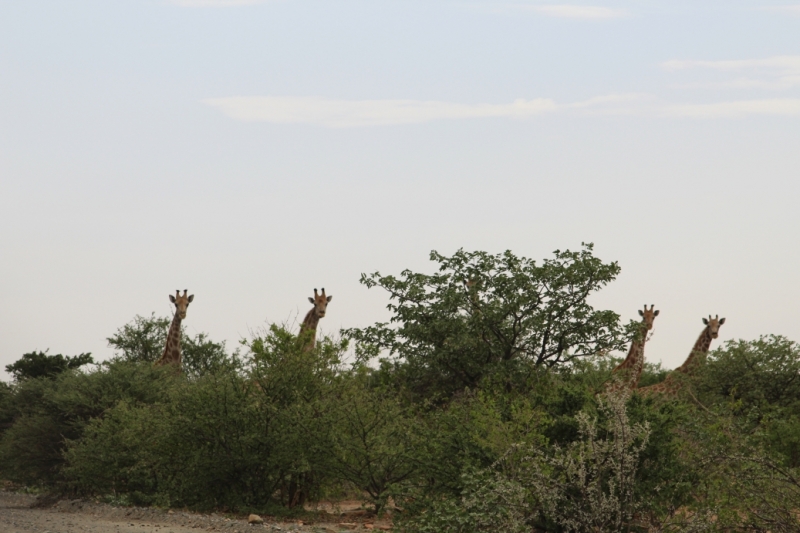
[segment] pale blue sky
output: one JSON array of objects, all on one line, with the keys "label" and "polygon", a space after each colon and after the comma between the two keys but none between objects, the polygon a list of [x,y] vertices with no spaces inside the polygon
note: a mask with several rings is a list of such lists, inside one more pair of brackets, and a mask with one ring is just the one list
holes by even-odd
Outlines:
[{"label": "pale blue sky", "polygon": [[204,0],[83,2],[21,0],[0,2],[0,366],[34,349],[70,355],[91,350],[99,360],[111,354],[104,339],[137,314],[170,314],[169,292],[186,288],[196,295],[185,325],[233,345],[252,328],[304,314],[313,288],[324,286],[334,298],[321,328],[328,332],[385,318],[385,294],[358,285],[360,272],[431,269],[426,257],[432,248],[448,255],[460,247],[538,257],[591,240],[602,258],[621,262],[621,278],[594,300],[630,319],[645,302],[661,309],[646,356],[673,368],[684,360],[709,313],[728,317],[721,338],[750,338],[776,332],[800,340],[797,269],[800,258],[800,212],[800,4],[752,2],[608,2],[292,1],[241,2]]}]

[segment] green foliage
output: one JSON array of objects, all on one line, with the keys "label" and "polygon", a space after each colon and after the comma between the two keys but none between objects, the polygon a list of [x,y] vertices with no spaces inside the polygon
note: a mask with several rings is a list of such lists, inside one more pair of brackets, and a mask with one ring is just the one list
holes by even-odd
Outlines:
[{"label": "green foliage", "polygon": [[[164,350],[171,319],[166,317],[157,317],[152,313],[150,317],[135,316],[132,321],[118,329],[116,333],[107,339],[109,346],[115,349],[116,359],[131,362],[140,362],[153,363],[160,358]],[[187,335],[183,325],[181,331],[182,367],[187,376],[194,378],[224,367],[242,365],[237,352],[229,355],[226,351],[224,342],[218,343],[211,341],[206,333],[199,333],[194,336]]]},{"label": "green foliage", "polygon": [[163,467],[163,457],[157,452],[161,436],[166,433],[165,420],[159,408],[152,405],[131,405],[128,401],[122,400],[106,412],[104,417],[91,419],[80,438],[68,442],[64,455],[66,464],[62,471],[71,491],[80,494],[112,495],[115,500],[122,498],[133,504],[165,504],[169,502],[160,498],[159,484],[169,477]]},{"label": "green foliage", "polygon": [[692,490],[692,497],[686,509],[688,512],[665,517],[662,524],[662,531],[759,531],[790,532],[800,531],[800,516],[796,513],[800,505],[800,469],[785,466],[762,447],[757,436],[747,430],[750,423],[746,418],[736,416],[734,412],[721,410],[716,413],[704,410],[695,412],[694,421],[681,426],[686,440],[683,452],[686,463],[691,464],[702,473]]},{"label": "green foliage", "polygon": [[454,499],[448,498],[436,500],[426,509],[417,515],[409,517],[404,516],[399,519],[398,530],[404,533],[493,533],[497,532],[524,533],[531,531],[529,520],[531,512],[531,503],[527,491],[519,483],[491,470],[472,470],[463,475],[461,481],[463,491],[460,497]]},{"label": "green foliage", "polygon": [[49,355],[45,352],[31,352],[23,355],[21,359],[12,364],[6,366],[5,370],[13,376],[16,381],[20,381],[26,379],[45,377],[51,378],[67,370],[76,369],[84,365],[94,363],[90,353],[85,353],[72,357],[59,354],[55,355]]},{"label": "green foliage", "polygon": [[779,454],[786,466],[800,467],[800,370],[800,345],[782,336],[770,335],[751,341],[727,341],[724,346],[709,353],[706,363],[701,369],[695,383],[699,398],[708,405],[731,409],[749,423],[746,432],[757,434],[770,450]]},{"label": "green foliage", "polygon": [[342,386],[335,394],[323,399],[331,412],[330,423],[331,460],[329,468],[332,475],[351,484],[368,495],[377,512],[384,508],[395,486],[412,478],[417,472],[418,464],[411,452],[414,421],[412,414],[397,397],[384,391],[368,387],[366,371],[363,370]]},{"label": "green foliage", "polygon": [[417,394],[427,397],[441,395],[446,398],[466,388],[476,389],[488,379],[511,385],[527,378],[534,369],[569,363],[579,358],[622,348],[627,340],[617,314],[611,311],[596,311],[587,302],[589,296],[615,279],[620,269],[616,263],[604,263],[592,255],[592,245],[585,245],[581,252],[555,251],[554,257],[541,263],[506,252],[498,255],[460,250],[450,258],[432,251],[430,259],[439,263],[439,272],[432,275],[403,271],[400,278],[380,274],[362,275],[361,282],[369,288],[377,286],[386,290],[391,298],[387,308],[394,314],[389,323],[381,323],[362,329],[350,329],[345,334],[358,342],[358,353],[362,358],[388,351],[395,363],[384,367]]},{"label": "green foliage", "polygon": [[[800,491],[800,347],[779,335],[725,343],[685,383],[692,393],[671,401],[602,392],[618,359],[609,355],[625,348],[633,330],[622,327],[615,312],[593,310],[586,299],[617,276],[618,265],[597,260],[588,245],[580,252],[559,252],[541,264],[507,253],[458,252],[451,258],[432,253],[440,269],[434,276],[404,271],[399,278],[377,274],[362,277],[364,285],[389,290],[392,322],[346,332],[345,339],[321,339],[310,349],[310,332],[301,337],[276,324],[241,343],[243,356],[201,334],[182,337],[184,374],[151,364],[161,355],[170,321],[166,318],[137,316],[108,339],[117,356],[87,370],[88,353],[74,358],[34,353],[9,366],[16,379],[0,385],[0,477],[44,489],[94,496],[118,503],[242,511],[298,513],[306,502],[336,493],[363,499],[380,512],[391,507],[396,528],[405,532],[578,531],[799,531]],[[665,369],[647,363],[640,385],[664,380]],[[355,340],[356,364],[343,365],[350,338]],[[374,369],[367,360],[383,355]]]},{"label": "green foliage", "polygon": [[134,404],[151,404],[164,397],[171,378],[161,369],[121,362],[101,366],[93,372],[64,371],[53,378],[37,378],[24,380],[15,386],[13,397],[7,407],[7,417],[11,419],[10,428],[3,432],[0,442],[0,472],[7,479],[27,484],[52,486],[62,481],[61,468],[64,463],[63,453],[68,441],[80,438],[86,425],[94,418],[100,417],[122,399]]},{"label": "green foliage", "polygon": [[155,317],[154,312],[150,317],[136,316],[132,321],[118,329],[115,334],[107,339],[109,346],[115,349],[117,358],[130,362],[143,362],[154,363],[162,354],[165,346],[167,333],[171,322],[171,318],[163,317]]},{"label": "green foliage", "polygon": [[616,532],[628,529],[636,514],[643,506],[644,494],[636,493],[636,474],[641,462],[640,457],[647,445],[650,432],[647,424],[632,423],[628,418],[624,395],[609,395],[598,399],[598,415],[582,410],[576,417],[580,437],[567,446],[544,446],[543,442],[529,439],[512,445],[500,459],[487,468],[465,472],[460,495],[436,499],[423,511],[405,521],[401,529],[416,532],[451,531],[455,532],[530,531],[533,527],[569,532]]},{"label": "green foliage", "polygon": [[731,400],[739,403],[740,407],[744,409],[755,407],[767,410],[774,408],[789,408],[796,412],[800,406],[800,345],[782,336],[768,335],[753,341],[735,340],[727,341],[724,346],[709,353],[700,380],[700,388],[706,395],[713,394],[717,396],[717,400]]}]

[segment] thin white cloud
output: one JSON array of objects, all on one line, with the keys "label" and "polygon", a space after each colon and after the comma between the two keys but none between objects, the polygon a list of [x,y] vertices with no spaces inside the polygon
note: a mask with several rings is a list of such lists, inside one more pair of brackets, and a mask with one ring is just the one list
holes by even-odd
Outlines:
[{"label": "thin white cloud", "polygon": [[651,94],[632,93],[606,95],[572,103],[558,104],[550,99],[517,100],[509,104],[466,104],[436,101],[400,100],[338,100],[315,97],[236,97],[207,99],[202,102],[218,109],[229,117],[240,121],[282,124],[311,124],[334,128],[416,124],[440,120],[458,120],[484,118],[504,118],[527,119],[546,114],[561,113],[585,116],[627,116],[706,119],[738,118],[752,116],[800,116],[800,99],[769,99],[716,102],[699,104],[687,103],[677,104],[665,102]]},{"label": "thin white cloud", "polygon": [[665,106],[660,114],[669,117],[707,118],[740,118],[750,116],[800,116],[800,99],[762,99],[711,103],[707,104],[691,104],[669,105]]},{"label": "thin white cloud", "polygon": [[219,109],[228,116],[237,120],[286,124],[297,123],[316,124],[332,128],[404,124],[413,124],[448,119],[489,118],[498,117],[523,118],[554,111],[557,105],[550,99],[517,100],[509,104],[465,104],[436,101],[398,100],[338,100],[314,97],[237,97],[207,99],[202,102]]},{"label": "thin white cloud", "polygon": [[774,56],[769,58],[740,60],[706,61],[700,60],[672,60],[662,63],[663,67],[668,70],[678,70],[694,68],[704,68],[725,71],[735,71],[758,68],[764,68],[795,71],[800,73],[800,56]]},{"label": "thin white cloud", "polygon": [[786,55],[759,59],[712,61],[684,60],[673,60],[662,63],[664,69],[670,71],[677,71],[697,69],[708,70],[724,73],[738,74],[736,78],[718,82],[704,82],[687,84],[683,87],[714,88],[733,88],[783,90],[800,86],[800,56],[790,56]]},{"label": "thin white cloud", "polygon": [[622,94],[613,94],[594,97],[586,100],[573,103],[560,105],[558,109],[572,111],[584,115],[647,115],[653,107],[658,104],[658,100],[654,95],[642,93],[624,93]]},{"label": "thin white cloud", "polygon": [[265,2],[267,0],[169,0],[170,3],[183,7],[231,7],[238,6],[253,5]]}]

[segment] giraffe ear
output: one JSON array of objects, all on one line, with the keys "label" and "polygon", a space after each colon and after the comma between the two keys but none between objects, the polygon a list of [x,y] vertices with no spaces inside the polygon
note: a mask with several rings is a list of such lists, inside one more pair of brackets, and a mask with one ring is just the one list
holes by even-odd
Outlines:
[{"label": "giraffe ear", "polygon": [[659,312],[661,311],[657,310],[654,313],[654,317],[659,315]]},{"label": "giraffe ear", "polygon": [[315,298],[310,297],[308,298],[310,303],[314,304],[316,303],[314,299]]},{"label": "giraffe ear", "polygon": [[725,318],[723,318],[719,320],[719,325],[721,325],[725,323]]},{"label": "giraffe ear", "polygon": [[173,295],[169,295],[169,298],[170,300],[173,304],[176,303],[176,300],[174,296]]},{"label": "giraffe ear", "polygon": [[188,302],[191,303],[193,301],[194,295],[190,295],[188,298]]},{"label": "giraffe ear", "polygon": [[642,310],[639,310],[638,312],[640,316],[644,317],[644,314]]},{"label": "giraffe ear", "polygon": [[328,296],[327,298],[327,302],[330,302],[332,300],[332,296]]},{"label": "giraffe ear", "polygon": [[708,320],[705,318],[702,319],[702,320],[705,325],[708,325]]}]

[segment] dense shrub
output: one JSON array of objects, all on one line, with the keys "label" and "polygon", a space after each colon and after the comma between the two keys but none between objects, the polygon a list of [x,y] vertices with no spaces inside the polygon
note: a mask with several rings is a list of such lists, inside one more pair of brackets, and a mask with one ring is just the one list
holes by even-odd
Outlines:
[{"label": "dense shrub", "polygon": [[732,410],[743,421],[748,421],[743,430],[757,435],[770,451],[777,454],[786,466],[795,468],[800,467],[800,345],[782,336],[770,335],[751,341],[729,341],[723,346],[710,353],[694,384],[700,400],[708,405]]},{"label": "dense shrub", "polygon": [[7,417],[11,419],[10,426],[2,435],[0,442],[0,469],[7,479],[32,485],[54,485],[63,481],[61,469],[64,463],[63,453],[69,441],[79,439],[92,419],[100,417],[123,400],[133,405],[152,404],[164,398],[172,378],[161,369],[121,362],[101,366],[92,372],[65,371],[54,377],[27,379],[15,385],[12,399],[7,402]]},{"label": "dense shrub", "polygon": [[84,365],[93,363],[93,359],[89,353],[85,353],[72,357],[59,354],[55,355],[49,355],[45,352],[32,352],[23,355],[21,359],[5,367],[6,371],[12,375],[17,382],[26,379],[45,377],[53,377],[69,369],[77,369]]},{"label": "dense shrub", "polygon": [[629,336],[619,322],[619,315],[609,310],[596,310],[587,303],[589,296],[615,279],[620,269],[616,263],[605,263],[592,255],[592,245],[586,245],[580,252],[556,251],[554,257],[541,263],[506,252],[498,255],[460,250],[450,258],[432,251],[431,259],[439,264],[439,272],[433,275],[404,271],[399,278],[380,274],[362,275],[362,283],[368,287],[381,287],[389,293],[391,322],[347,331],[347,335],[357,341],[360,356],[369,357],[386,350],[393,359],[384,363],[384,368],[400,383],[424,398],[448,398],[462,390],[479,388],[486,380],[502,382],[506,387],[519,387],[534,369],[568,364],[580,358],[622,348]]},{"label": "dense shrub", "polygon": [[[87,367],[88,354],[72,358],[32,352],[13,365],[15,381],[0,384],[0,478],[83,495],[110,496],[119,502],[224,510],[298,513],[305,503],[333,494],[359,498],[379,512],[389,509],[398,528],[408,532],[573,531],[799,531],[800,492],[800,347],[782,336],[731,342],[712,352],[684,384],[691,393],[672,399],[603,393],[632,330],[622,327],[615,312],[593,310],[586,298],[616,277],[618,265],[597,260],[588,246],[579,253],[561,252],[540,264],[508,253],[498,255],[460,251],[451,257],[431,254],[441,269],[434,276],[404,271],[400,277],[364,275],[363,284],[388,289],[392,322],[346,332],[344,339],[323,338],[313,347],[283,326],[273,325],[246,340],[231,354],[204,334],[182,337],[185,373],[152,367],[162,350],[170,319],[138,316],[108,339],[116,354],[111,361]],[[646,364],[640,384],[662,381],[667,372],[658,365]],[[355,340],[355,364],[343,364],[351,339]],[[367,364],[378,356],[377,369]]]}]

